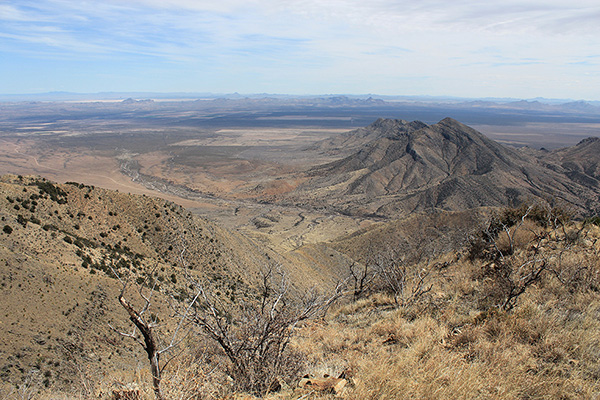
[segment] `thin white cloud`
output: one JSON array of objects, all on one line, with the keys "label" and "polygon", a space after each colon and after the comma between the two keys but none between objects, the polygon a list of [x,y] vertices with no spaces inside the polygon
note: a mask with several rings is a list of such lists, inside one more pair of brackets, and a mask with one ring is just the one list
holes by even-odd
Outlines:
[{"label": "thin white cloud", "polygon": [[[411,76],[424,90],[447,81],[477,90],[474,79],[502,82],[495,87],[524,85],[536,67],[544,74],[565,73],[564,66],[572,65],[581,70],[585,68],[585,56],[600,53],[596,38],[600,33],[600,4],[595,0],[508,0],[502,1],[448,0],[304,0],[292,1],[270,0],[109,0],[100,1],[45,0],[23,3],[17,0],[0,6],[0,52],[41,58],[59,56],[65,59],[91,58],[103,60],[118,71],[118,62],[137,58],[141,69],[151,57],[156,69],[171,67],[192,70],[213,71],[216,80],[238,82],[244,79],[276,86],[301,88],[297,82],[301,76],[305,87],[338,87],[349,85],[360,91],[376,92],[378,87],[393,91],[393,85],[385,82],[397,82],[399,92],[407,89]],[[492,66],[495,72],[493,76],[485,70]]]},{"label": "thin white cloud", "polygon": [[[113,40],[118,47],[129,38],[140,40],[147,46],[153,45],[146,38],[162,34],[165,41],[180,42],[185,49],[193,42],[211,42],[225,47],[230,43],[237,44],[241,38],[253,35],[311,41],[325,48],[338,46],[339,41],[363,41],[366,46],[392,46],[399,36],[428,32],[443,36],[446,32],[470,34],[474,30],[511,36],[539,31],[546,34],[557,26],[569,26],[575,33],[600,31],[600,24],[594,24],[592,2],[584,1],[567,6],[559,2],[543,2],[510,1],[492,4],[488,2],[460,0],[452,2],[433,0],[424,0],[420,2],[406,1],[375,0],[369,2],[350,0],[284,2],[271,0],[253,1],[226,0],[222,1],[172,0],[152,0],[108,1],[95,3],[62,0],[42,1],[37,4],[37,10],[29,8],[27,13],[13,6],[6,6],[0,14],[14,21],[51,21],[59,26],[78,25],[80,35],[93,42]],[[556,33],[565,34],[564,30]],[[600,8],[595,6],[596,13]]]},{"label": "thin white cloud", "polygon": [[23,21],[27,20],[26,16],[17,8],[8,4],[0,4],[0,20],[9,21]]},{"label": "thin white cloud", "polygon": [[[533,1],[515,0],[499,1],[457,0],[450,2],[445,0],[397,1],[392,0],[356,1],[330,1],[326,2],[309,0],[299,3],[292,2],[288,9],[299,15],[306,15],[313,18],[331,21],[341,20],[356,26],[382,27],[391,32],[404,32],[412,30],[425,31],[460,31],[487,30],[505,33],[511,33],[515,31],[547,31],[548,26],[555,22],[568,19],[576,20],[600,10],[600,4],[596,1],[574,1],[567,3],[563,1]],[[600,32],[600,24],[591,25],[579,27],[579,31]]]}]

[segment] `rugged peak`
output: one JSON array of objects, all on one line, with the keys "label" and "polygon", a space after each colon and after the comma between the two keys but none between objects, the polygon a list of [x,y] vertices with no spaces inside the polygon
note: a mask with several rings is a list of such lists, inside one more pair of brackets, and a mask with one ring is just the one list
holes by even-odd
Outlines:
[{"label": "rugged peak", "polygon": [[600,142],[600,138],[596,137],[589,137],[580,141],[576,146],[585,146],[594,144]]},{"label": "rugged peak", "polygon": [[472,129],[465,125],[454,119],[449,117],[446,117],[437,123],[436,125],[439,125],[453,128],[458,129]]},{"label": "rugged peak", "polygon": [[411,133],[428,126],[420,121],[407,122],[409,121],[399,119],[379,118],[367,126],[318,142],[309,148],[314,149],[318,149],[329,154],[341,154],[348,155],[360,150],[369,144],[380,139],[397,140]]},{"label": "rugged peak", "polygon": [[445,139],[458,144],[463,145],[470,142],[475,142],[482,146],[489,148],[495,148],[494,152],[505,152],[498,149],[502,148],[495,142],[486,137],[480,132],[454,119],[447,117],[436,124],[432,125],[432,129],[442,135]]},{"label": "rugged peak", "polygon": [[408,121],[404,120],[395,119],[379,118],[370,125],[369,124],[369,128],[380,129],[388,129],[393,128],[399,126],[403,126],[408,124]]},{"label": "rugged peak", "polygon": [[416,120],[407,124],[407,127],[411,128],[411,130],[416,130],[414,131],[428,127],[428,125],[421,121],[417,120]]}]

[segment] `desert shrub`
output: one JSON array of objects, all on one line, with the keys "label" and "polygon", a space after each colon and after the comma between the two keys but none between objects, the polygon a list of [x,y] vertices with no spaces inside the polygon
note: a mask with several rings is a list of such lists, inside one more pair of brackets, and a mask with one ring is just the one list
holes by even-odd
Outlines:
[{"label": "desert shrub", "polygon": [[558,229],[565,226],[570,220],[571,214],[561,207],[553,207],[548,203],[539,203],[529,204],[525,203],[515,208],[507,207],[492,215],[481,231],[470,236],[468,241],[467,254],[469,259],[496,260],[505,256],[510,256],[518,249],[526,246],[539,236],[540,228],[549,229]]},{"label": "desert shrub", "polygon": [[234,304],[225,302],[216,294],[208,293],[200,283],[194,283],[198,301],[194,303],[194,313],[189,320],[197,326],[202,334],[215,343],[228,361],[227,372],[233,379],[234,390],[260,395],[278,390],[280,386],[279,377],[285,377],[294,381],[303,367],[301,355],[292,349],[289,345],[296,328],[300,322],[324,313],[341,294],[341,285],[331,296],[321,296],[312,290],[299,300],[292,300],[288,292],[289,284],[285,275],[271,267],[263,272],[257,300],[248,299]]},{"label": "desert shrub", "polygon": [[370,255],[368,263],[372,265],[373,276],[371,285],[374,292],[378,292],[390,296],[393,300],[395,307],[409,307],[427,299],[428,294],[432,288],[430,272],[430,268],[424,263],[420,264],[407,262],[397,248],[389,247],[386,251],[382,251],[376,254]]},{"label": "desert shrub", "polygon": [[3,232],[9,235],[10,234],[13,232],[13,228],[12,227],[8,225],[4,225],[3,230]]},{"label": "desert shrub", "polygon": [[84,185],[86,184],[70,181],[69,182],[65,182],[65,184],[71,185],[76,187],[80,189],[87,188],[85,187],[90,188],[90,186]]},{"label": "desert shrub", "polygon": [[495,307],[505,311],[513,310],[522,295],[535,286],[551,287],[551,280],[557,280],[561,288],[572,293],[590,290],[597,290],[600,286],[600,273],[597,260],[596,240],[589,239],[591,224],[570,222],[568,213],[556,208],[535,206],[530,206],[507,210],[500,214],[506,218],[493,217],[488,225],[475,240],[471,240],[468,256],[472,261],[477,258],[482,260],[482,267],[475,277],[482,282],[478,299],[479,308],[485,310]]},{"label": "desert shrub", "polygon": [[596,215],[591,217],[590,217],[585,220],[584,223],[588,224],[592,224],[598,226],[600,226],[600,216]]},{"label": "desert shrub", "polygon": [[522,296],[528,288],[541,280],[543,274],[547,273],[550,267],[548,260],[541,257],[537,259],[534,254],[530,257],[519,258],[515,257],[507,258],[486,264],[482,272],[484,279],[483,291],[479,301],[480,308],[484,309],[488,309],[492,307],[497,307],[505,311],[510,311],[515,307],[520,296]]},{"label": "desert shrub", "polygon": [[17,217],[17,222],[24,227],[26,227],[28,222],[28,220],[22,215],[20,213]]},{"label": "desert shrub", "polygon": [[67,193],[65,192],[59,187],[48,181],[42,180],[35,180],[34,185],[38,187],[40,191],[40,194],[47,194],[51,200],[60,204],[67,204]]}]

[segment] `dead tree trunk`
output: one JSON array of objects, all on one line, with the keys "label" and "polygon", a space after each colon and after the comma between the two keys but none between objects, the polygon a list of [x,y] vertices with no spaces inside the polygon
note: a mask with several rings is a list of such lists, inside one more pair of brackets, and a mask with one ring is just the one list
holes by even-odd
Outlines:
[{"label": "dead tree trunk", "polygon": [[142,317],[123,296],[123,290],[119,297],[119,301],[129,315],[131,321],[139,330],[143,337],[144,341],[142,344],[150,362],[153,382],[153,388],[157,400],[164,400],[160,390],[161,375],[161,371],[159,366],[160,354],[158,350],[158,346],[152,327],[151,323],[146,322]]}]

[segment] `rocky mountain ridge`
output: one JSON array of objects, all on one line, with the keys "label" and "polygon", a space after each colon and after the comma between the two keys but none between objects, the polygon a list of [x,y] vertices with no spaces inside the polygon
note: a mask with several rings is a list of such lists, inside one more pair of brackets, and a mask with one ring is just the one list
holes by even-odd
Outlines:
[{"label": "rocky mountain ridge", "polygon": [[[600,146],[595,138],[584,140],[576,146],[551,152],[530,152],[504,146],[486,137],[479,132],[451,118],[447,118],[430,126],[417,121],[410,123],[400,120],[378,120],[369,127],[353,131],[337,141],[353,143],[365,142],[353,154],[334,162],[316,167],[309,171],[310,179],[288,197],[293,200],[321,207],[332,206],[342,212],[357,215],[370,213],[384,217],[395,217],[417,211],[438,209],[457,211],[484,206],[498,206],[515,205],[527,199],[544,199],[561,202],[578,214],[595,214],[600,205],[597,167],[600,160],[596,148]],[[332,140],[319,144],[325,151],[331,147]]]}]

